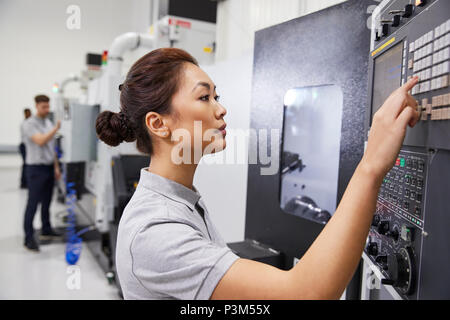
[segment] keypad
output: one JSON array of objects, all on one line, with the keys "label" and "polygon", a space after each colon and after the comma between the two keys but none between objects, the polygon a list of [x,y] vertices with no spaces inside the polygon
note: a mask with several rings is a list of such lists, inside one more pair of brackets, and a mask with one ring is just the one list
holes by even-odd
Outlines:
[{"label": "keypad", "polygon": [[421,116],[421,121],[433,120],[431,121],[450,120],[450,93],[437,95],[434,91],[450,87],[450,19],[441,24],[423,35],[409,44],[409,58],[407,65],[409,70],[410,79],[413,75],[419,77],[419,83],[412,90],[411,94],[415,95],[428,93],[432,95],[431,100],[424,98],[419,105],[419,111],[422,111]]},{"label": "keypad", "polygon": [[386,176],[383,181],[379,195],[379,199],[382,203],[393,211],[399,216],[421,227],[423,222],[421,217],[423,209],[423,204],[424,198],[426,158],[419,154],[402,151],[394,166]]},{"label": "keypad", "polygon": [[419,76],[419,84],[414,87],[412,91],[413,95],[421,94],[449,87],[450,57],[450,19],[412,42],[410,42],[409,47],[410,59],[408,62],[408,69],[412,70],[414,76]]}]

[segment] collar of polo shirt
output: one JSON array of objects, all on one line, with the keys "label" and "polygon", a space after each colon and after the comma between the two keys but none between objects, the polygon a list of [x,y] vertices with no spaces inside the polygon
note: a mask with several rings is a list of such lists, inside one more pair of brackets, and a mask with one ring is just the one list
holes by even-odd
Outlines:
[{"label": "collar of polo shirt", "polygon": [[188,188],[185,186],[172,180],[166,178],[148,171],[148,168],[142,168],[140,175],[140,182],[144,187],[149,189],[175,201],[182,203],[186,205],[193,211],[194,211],[195,206],[201,197],[197,189],[193,186],[193,190]]}]

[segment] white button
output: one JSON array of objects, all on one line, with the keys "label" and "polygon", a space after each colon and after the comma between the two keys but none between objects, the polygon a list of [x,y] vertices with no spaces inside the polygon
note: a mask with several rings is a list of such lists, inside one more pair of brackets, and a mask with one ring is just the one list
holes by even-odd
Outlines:
[{"label": "white button", "polygon": [[446,32],[450,32],[450,18],[446,23]]},{"label": "white button", "polygon": [[436,77],[438,75],[437,72],[438,74],[438,70],[437,66],[433,66],[432,71],[432,77]]},{"label": "white button", "polygon": [[442,73],[444,74],[449,72],[450,70],[450,62],[448,61],[447,61],[443,63],[442,66]]},{"label": "white button", "polygon": [[433,45],[433,49],[435,52],[439,50],[439,41],[437,40],[435,40]]},{"label": "white button", "polygon": [[426,74],[425,71],[421,71],[420,74],[419,79],[426,80],[425,77]]},{"label": "white button", "polygon": [[448,46],[447,48],[443,50],[443,61],[450,59],[450,49]]},{"label": "white button", "polygon": [[439,45],[440,49],[444,48],[445,46],[445,37],[441,37],[439,40]]},{"label": "white button", "polygon": [[440,62],[444,60],[444,50],[440,50],[442,51],[439,51],[438,55],[439,57],[438,56],[438,61]]},{"label": "white button", "polygon": [[416,51],[419,47],[419,39],[418,39],[417,40],[416,39],[414,43],[415,49]]},{"label": "white button", "polygon": [[438,77],[440,75],[442,75],[443,71],[443,64],[439,64],[437,67],[437,73]]},{"label": "white button", "polygon": [[417,61],[418,59],[418,51],[415,51],[414,54],[414,61]]},{"label": "white button", "polygon": [[433,31],[430,31],[428,34],[428,39],[429,41],[427,42],[432,42],[433,40]]},{"label": "white button", "polygon": [[411,42],[409,46],[409,51],[410,53],[414,52],[414,44],[416,43],[412,42]]},{"label": "white button", "polygon": [[441,37],[440,36],[440,26],[439,26],[435,28],[435,38]]},{"label": "white button", "polygon": [[425,78],[428,79],[432,78],[431,77],[431,68],[427,69],[426,70],[426,74]]},{"label": "white button", "polygon": [[445,37],[445,42],[444,40],[445,46],[449,46],[450,44],[450,33],[448,33]]},{"label": "white button", "polygon": [[442,78],[440,77],[436,79],[436,89],[438,89],[442,88]]},{"label": "white button", "polygon": [[425,82],[425,91],[430,91],[430,87],[431,87],[430,81],[426,81],[428,82]]},{"label": "white button", "polygon": [[438,62],[438,57],[439,59],[438,53],[434,53],[433,56],[433,64],[437,64]]},{"label": "white button", "polygon": [[432,54],[432,44],[428,44],[426,48],[426,54],[428,55]]},{"label": "white button", "polygon": [[446,32],[446,22],[444,22],[440,27],[440,32],[441,36],[445,34]]},{"label": "white button", "polygon": [[432,56],[431,55],[427,57],[427,60],[426,67],[430,67],[432,64]]},{"label": "white button", "polygon": [[436,79],[432,79],[434,80],[431,80],[431,90],[435,90],[436,88]]}]

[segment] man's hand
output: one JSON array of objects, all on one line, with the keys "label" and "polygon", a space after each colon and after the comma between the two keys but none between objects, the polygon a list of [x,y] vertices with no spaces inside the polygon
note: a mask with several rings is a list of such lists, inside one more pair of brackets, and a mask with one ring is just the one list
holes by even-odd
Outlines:
[{"label": "man's hand", "polygon": [[53,138],[56,133],[60,128],[61,126],[61,122],[58,120],[56,124],[53,129],[46,133],[37,133],[30,137],[32,141],[40,146],[42,146],[44,145]]},{"label": "man's hand", "polygon": [[59,167],[55,167],[55,180],[59,180],[61,177],[61,171]]}]

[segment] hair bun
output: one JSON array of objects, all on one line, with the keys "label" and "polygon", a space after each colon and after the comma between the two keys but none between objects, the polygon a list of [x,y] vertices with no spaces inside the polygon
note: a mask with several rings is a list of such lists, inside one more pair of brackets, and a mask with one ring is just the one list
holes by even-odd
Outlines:
[{"label": "hair bun", "polygon": [[124,141],[129,142],[136,140],[136,137],[131,123],[126,115],[122,112],[116,113],[109,111],[104,111],[98,115],[96,122],[96,129],[97,135],[102,141],[111,146],[117,146]]}]

